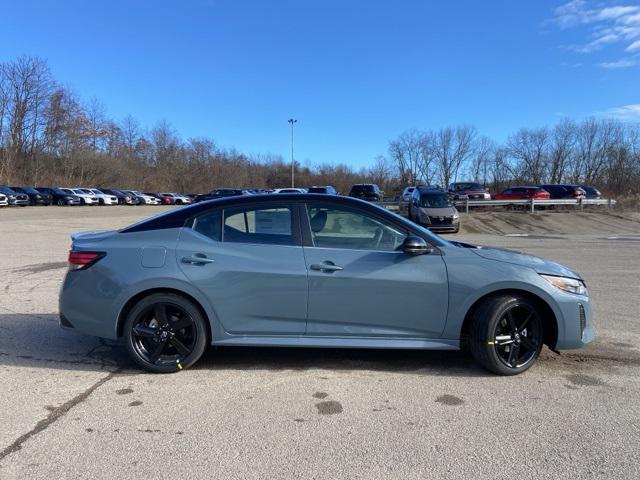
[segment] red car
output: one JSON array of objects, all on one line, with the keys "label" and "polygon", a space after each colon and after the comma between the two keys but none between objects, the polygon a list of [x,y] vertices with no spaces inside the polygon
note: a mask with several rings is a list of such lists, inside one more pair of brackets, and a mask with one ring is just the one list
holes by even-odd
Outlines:
[{"label": "red car", "polygon": [[524,186],[522,187],[511,187],[494,196],[494,199],[499,200],[510,200],[535,199],[550,199],[550,193],[539,187]]}]

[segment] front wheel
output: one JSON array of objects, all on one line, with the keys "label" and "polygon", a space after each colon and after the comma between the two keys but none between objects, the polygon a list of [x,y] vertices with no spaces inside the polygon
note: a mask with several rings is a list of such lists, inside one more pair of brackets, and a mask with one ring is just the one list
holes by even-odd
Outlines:
[{"label": "front wheel", "polygon": [[535,305],[525,297],[517,295],[500,295],[488,299],[477,309],[473,315],[469,333],[469,347],[474,358],[486,369],[500,375],[513,375],[521,373],[530,368],[538,358],[543,345],[543,326],[541,317]]},{"label": "front wheel", "polygon": [[203,355],[207,344],[207,329],[203,315],[194,303],[179,295],[168,293],[157,293],[144,298],[134,306],[127,316],[124,327],[125,344],[132,359],[145,370],[156,373],[172,373],[190,367]]}]

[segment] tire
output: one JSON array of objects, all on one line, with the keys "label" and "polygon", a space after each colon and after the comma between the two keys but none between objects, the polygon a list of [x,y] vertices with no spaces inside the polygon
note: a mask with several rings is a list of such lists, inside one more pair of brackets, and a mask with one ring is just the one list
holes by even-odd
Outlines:
[{"label": "tire", "polygon": [[[173,373],[192,366],[203,354],[208,343],[206,321],[199,308],[191,301],[180,295],[171,293],[156,293],[143,298],[131,309],[126,318],[123,331],[126,348],[132,359],[143,369],[155,373]],[[164,309],[164,316],[159,312]]]},{"label": "tire", "polygon": [[105,202],[104,199],[99,199],[99,206],[105,206]]},{"label": "tire", "polygon": [[518,295],[499,295],[487,299],[477,308],[473,314],[469,331],[468,345],[472,355],[478,363],[488,370],[499,375],[514,375],[524,372],[534,364],[538,357],[543,345],[543,323],[537,307],[528,298]]}]

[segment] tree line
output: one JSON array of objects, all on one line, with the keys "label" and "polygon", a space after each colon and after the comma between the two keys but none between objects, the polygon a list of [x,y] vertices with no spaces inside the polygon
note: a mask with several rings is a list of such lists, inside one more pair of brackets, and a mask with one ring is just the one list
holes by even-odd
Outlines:
[{"label": "tree line", "polygon": [[[144,129],[131,115],[119,121],[107,117],[105,105],[95,99],[85,101],[70,89],[57,83],[45,59],[24,56],[0,64],[0,184],[44,186],[71,185],[123,188],[156,191],[204,192],[219,187],[245,187],[276,188],[290,185],[290,163],[281,156],[270,154],[248,156],[233,149],[224,149],[211,138],[181,138],[168,122],[162,121],[149,130]],[[296,165],[296,185],[332,185],[345,194],[353,183],[377,183],[389,194],[396,192],[407,185],[426,184],[448,185],[451,181],[474,180],[496,191],[512,184],[571,183],[592,184],[615,196],[640,193],[640,125],[602,118],[589,118],[579,121],[564,119],[552,127],[522,128],[500,143],[479,134],[475,127],[463,125],[430,130],[408,130],[389,142],[388,152],[373,159],[369,167],[357,169],[347,164],[324,163],[313,166]]]}]

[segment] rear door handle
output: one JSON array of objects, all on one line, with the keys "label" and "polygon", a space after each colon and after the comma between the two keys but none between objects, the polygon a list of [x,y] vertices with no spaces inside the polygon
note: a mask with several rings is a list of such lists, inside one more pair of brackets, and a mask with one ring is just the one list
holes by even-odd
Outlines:
[{"label": "rear door handle", "polygon": [[190,256],[186,256],[181,259],[182,262],[187,264],[191,264],[198,265],[214,263],[214,260],[205,256],[201,254],[195,254],[197,255]]},{"label": "rear door handle", "polygon": [[343,270],[343,267],[336,265],[331,262],[324,262],[320,264],[312,264],[310,265],[310,269],[318,271],[329,272],[331,272]]}]

